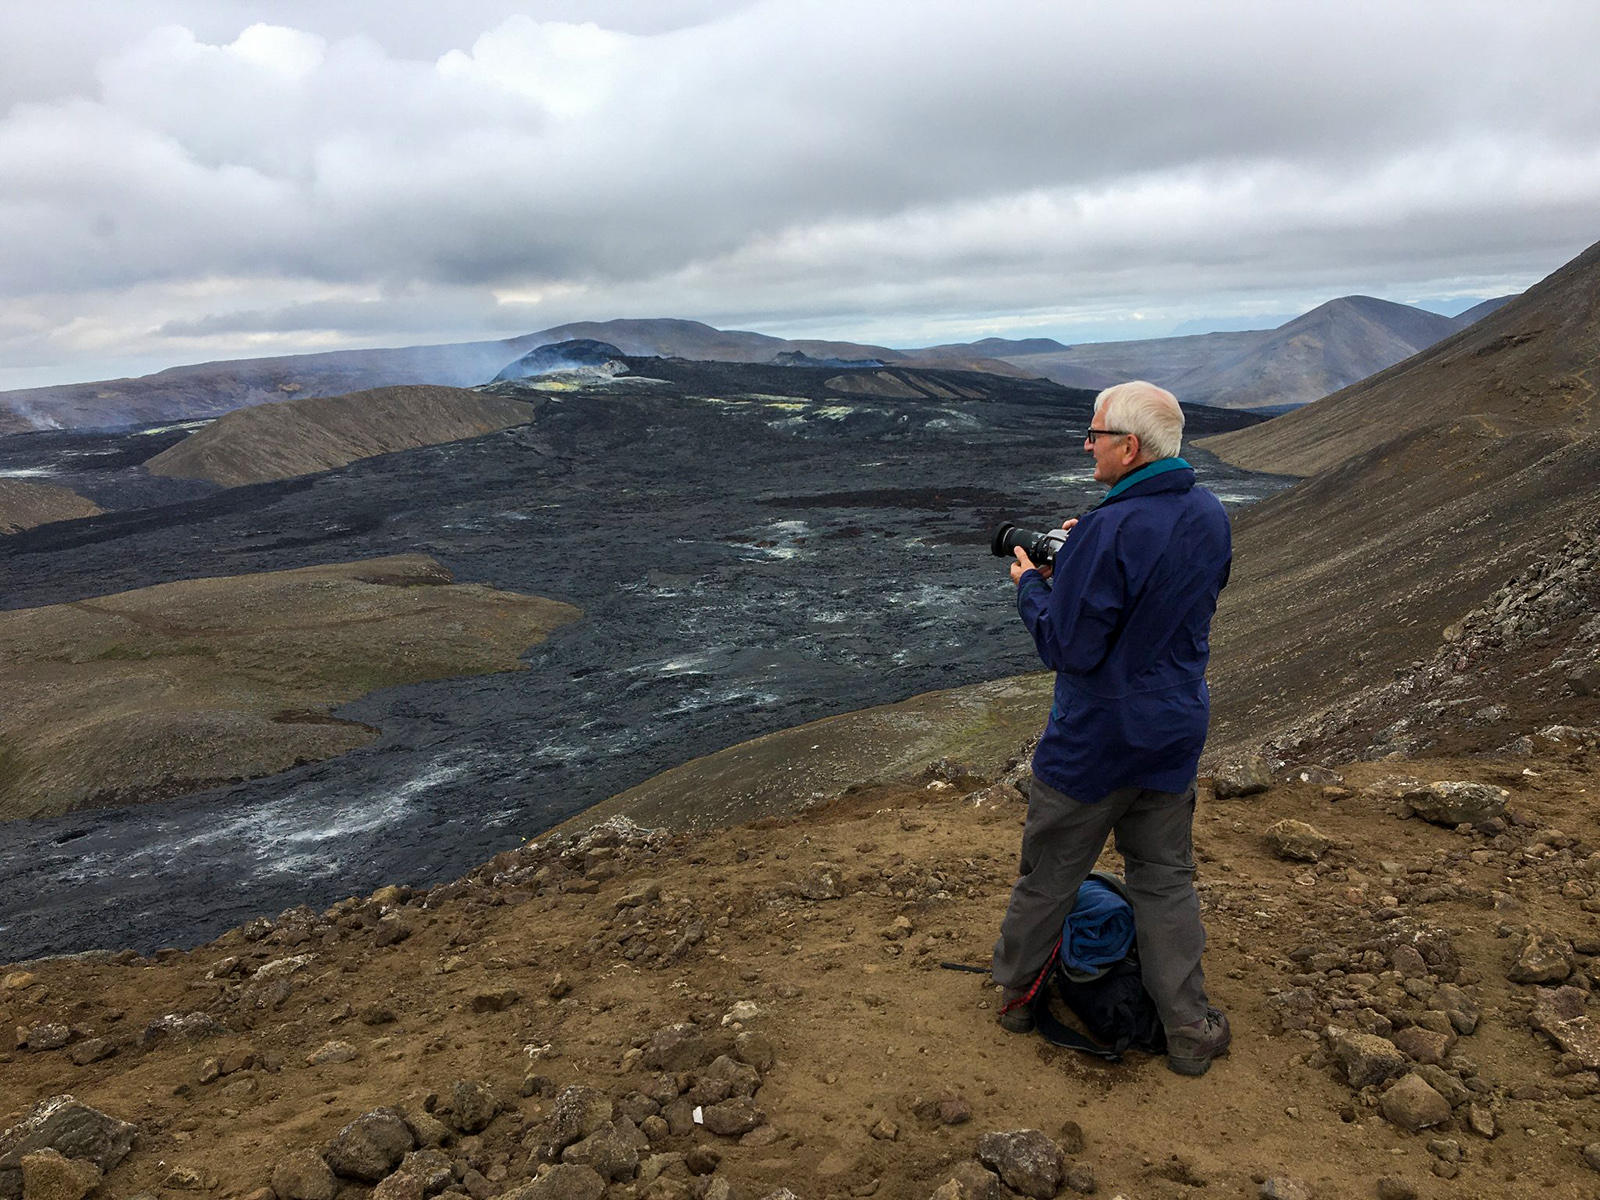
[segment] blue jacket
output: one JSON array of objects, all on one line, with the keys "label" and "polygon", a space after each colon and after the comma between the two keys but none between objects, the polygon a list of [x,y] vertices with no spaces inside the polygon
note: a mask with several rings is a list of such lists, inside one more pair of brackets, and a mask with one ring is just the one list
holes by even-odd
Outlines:
[{"label": "blue jacket", "polygon": [[1196,485],[1194,471],[1181,457],[1153,462],[1126,476],[1074,527],[1058,554],[1049,583],[1036,571],[1024,571],[1017,592],[1018,609],[1044,663],[1057,672],[1052,711],[1032,762],[1035,777],[1082,802],[1096,802],[1115,789],[1133,786],[1173,792],[1185,791],[1194,779],[1209,723],[1209,699],[1204,677],[1208,661],[1210,623],[1232,563],[1229,518],[1215,496]]}]

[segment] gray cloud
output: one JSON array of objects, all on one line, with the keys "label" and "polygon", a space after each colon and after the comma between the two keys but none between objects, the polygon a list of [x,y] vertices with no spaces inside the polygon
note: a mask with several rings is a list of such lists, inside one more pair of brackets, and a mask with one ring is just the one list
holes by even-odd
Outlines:
[{"label": "gray cloud", "polygon": [[1155,334],[1196,313],[1279,312],[1353,289],[1396,297],[1487,294],[1524,286],[1594,240],[1600,201],[1600,92],[1588,83],[1600,11],[1576,0],[1517,8],[1349,3],[1338,12],[1271,2],[1222,4],[714,3],[393,3],[64,0],[7,17],[0,58],[0,332],[0,386],[95,375],[93,363],[162,362],[457,335],[492,335],[584,317],[682,315],[785,332],[935,341],[999,331],[1121,336],[1148,323]]}]

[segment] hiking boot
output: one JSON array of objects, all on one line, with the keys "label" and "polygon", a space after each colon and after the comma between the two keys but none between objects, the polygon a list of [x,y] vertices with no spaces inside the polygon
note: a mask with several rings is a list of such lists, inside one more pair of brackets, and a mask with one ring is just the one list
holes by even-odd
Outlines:
[{"label": "hiking boot", "polygon": [[1170,1070],[1186,1076],[1200,1076],[1206,1072],[1214,1059],[1227,1054],[1231,1040],[1231,1033],[1227,1016],[1215,1007],[1208,1007],[1206,1015],[1202,1020],[1177,1027],[1167,1031],[1167,1065]]},{"label": "hiking boot", "polygon": [[[999,1026],[1007,1032],[1023,1034],[1032,1032],[1035,1027],[1035,1020],[1031,1005],[1023,1001],[1028,989],[1008,989],[1003,989],[1001,1011],[998,1017]],[[1015,1003],[1015,1007],[1007,1007]]]}]

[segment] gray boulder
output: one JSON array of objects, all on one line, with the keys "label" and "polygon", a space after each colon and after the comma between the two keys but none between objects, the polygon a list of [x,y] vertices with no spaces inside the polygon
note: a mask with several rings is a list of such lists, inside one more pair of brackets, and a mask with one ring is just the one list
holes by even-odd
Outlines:
[{"label": "gray boulder", "polygon": [[1265,835],[1276,856],[1283,859],[1317,863],[1326,851],[1331,840],[1309,823],[1291,819],[1283,819],[1268,827]]},{"label": "gray boulder", "polygon": [[1052,1200],[1061,1184],[1066,1166],[1066,1158],[1060,1147],[1038,1129],[986,1133],[978,1140],[977,1153],[981,1162],[995,1170],[1007,1186],[1037,1200]]},{"label": "gray boulder", "polygon": [[378,1108],[362,1115],[342,1129],[323,1154],[324,1160],[336,1175],[369,1183],[378,1182],[394,1171],[414,1145],[413,1136],[401,1113],[391,1108]]},{"label": "gray boulder", "polygon": [[1450,1103],[1417,1074],[1408,1074],[1387,1090],[1379,1100],[1379,1109],[1384,1118],[1411,1133],[1448,1121],[1452,1112]]},{"label": "gray boulder", "polygon": [[122,1161],[130,1151],[137,1131],[133,1125],[110,1116],[78,1101],[70,1095],[59,1095],[37,1103],[23,1120],[0,1134],[0,1200],[18,1200],[22,1195],[22,1158],[36,1151],[53,1148],[65,1158],[88,1160],[103,1172],[109,1171]]},{"label": "gray boulder", "polygon": [[332,1171],[322,1157],[310,1150],[299,1150],[288,1155],[275,1164],[271,1177],[271,1185],[279,1200],[334,1200],[338,1189],[338,1183]]},{"label": "gray boulder", "polygon": [[1222,798],[1249,795],[1265,791],[1272,785],[1272,772],[1266,759],[1258,755],[1250,755],[1240,760],[1220,765],[1214,772],[1213,785],[1216,796]]},{"label": "gray boulder", "polygon": [[1399,797],[1415,814],[1432,823],[1449,827],[1462,824],[1477,825],[1504,814],[1510,797],[1510,792],[1493,785],[1463,781],[1440,781],[1406,789]]}]

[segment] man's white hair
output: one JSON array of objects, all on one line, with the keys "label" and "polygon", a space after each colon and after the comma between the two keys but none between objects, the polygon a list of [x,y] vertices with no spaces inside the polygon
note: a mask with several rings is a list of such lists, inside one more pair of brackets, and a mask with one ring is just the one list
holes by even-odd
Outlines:
[{"label": "man's white hair", "polygon": [[1103,427],[1138,435],[1142,456],[1152,461],[1175,457],[1180,453],[1185,418],[1177,400],[1171,392],[1145,381],[1129,381],[1104,390],[1096,398],[1095,411],[1101,417]]}]

